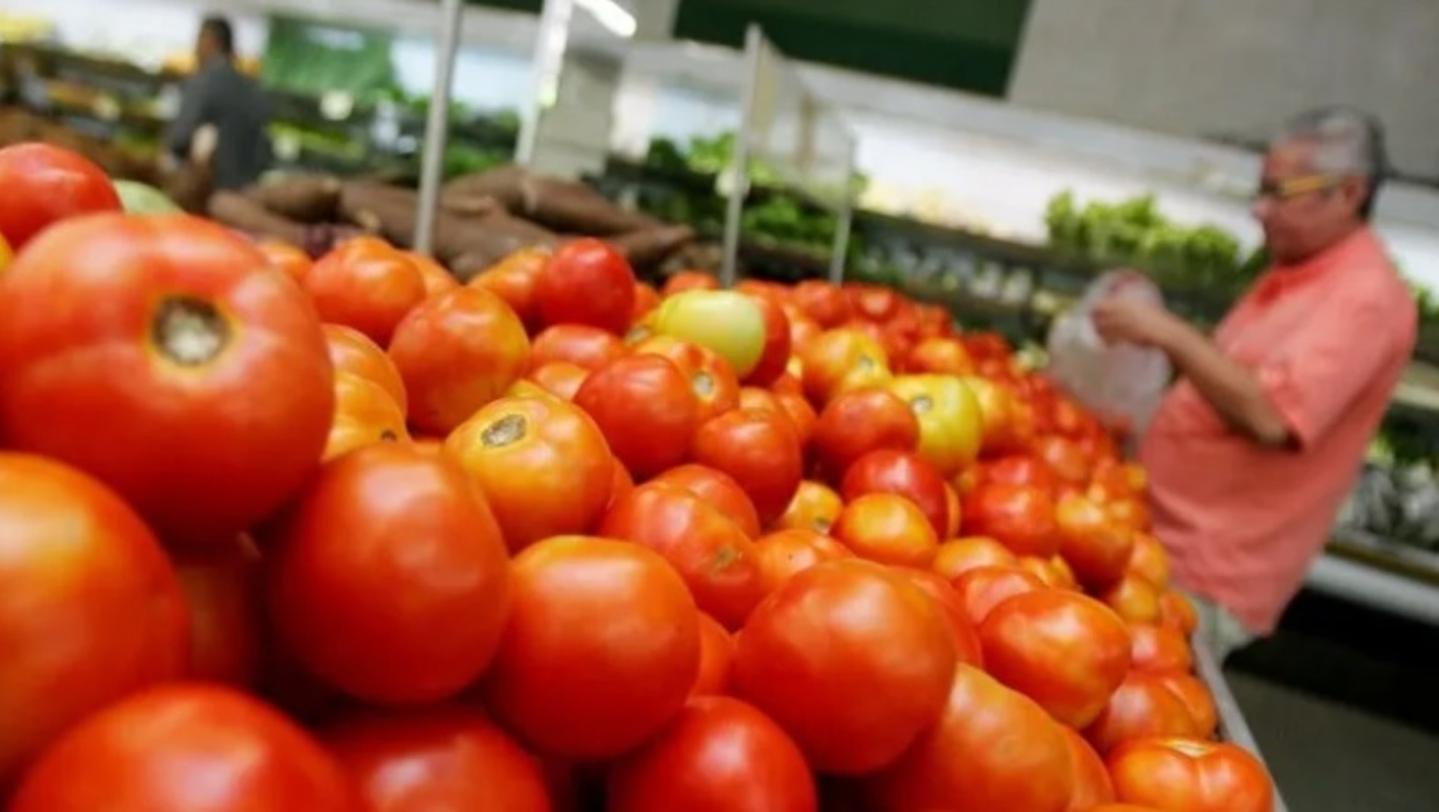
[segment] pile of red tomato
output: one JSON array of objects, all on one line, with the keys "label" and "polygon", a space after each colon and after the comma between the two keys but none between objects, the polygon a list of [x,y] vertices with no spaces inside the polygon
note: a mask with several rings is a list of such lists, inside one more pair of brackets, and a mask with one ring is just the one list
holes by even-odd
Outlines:
[{"label": "pile of red tomato", "polygon": [[722,292],[707,274],[682,274],[656,292],[602,242],[580,238],[549,254],[523,250],[462,286],[430,261],[362,237],[313,262],[286,246],[257,246],[199,218],[58,212],[34,235],[11,230],[14,205],[0,208],[0,229],[19,249],[0,283],[0,795],[14,812],[245,810],[869,810],[976,812],[1255,812],[1271,809],[1272,784],[1253,755],[1216,740],[1214,702],[1191,670],[1192,608],[1169,586],[1165,552],[1147,531],[1143,471],[1121,461],[1104,429],[1038,375],[1021,369],[996,335],[956,333],[946,313],[878,287],[747,282]]}]

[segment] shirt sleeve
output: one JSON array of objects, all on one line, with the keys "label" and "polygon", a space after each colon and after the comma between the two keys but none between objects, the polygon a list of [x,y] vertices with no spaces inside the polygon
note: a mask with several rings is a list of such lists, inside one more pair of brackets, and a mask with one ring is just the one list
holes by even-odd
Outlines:
[{"label": "shirt sleeve", "polygon": [[1256,370],[1262,386],[1272,405],[1278,410],[1302,448],[1310,447],[1330,430],[1353,402],[1376,378],[1393,356],[1396,344],[1394,326],[1402,317],[1373,302],[1356,302],[1351,305],[1329,308],[1315,316],[1277,355],[1266,361]]},{"label": "shirt sleeve", "polygon": [[201,125],[208,123],[211,107],[211,83],[207,80],[209,73],[201,72],[193,76],[183,89],[180,109],[171,124],[167,136],[167,144],[172,153],[183,158],[188,152],[195,133]]}]

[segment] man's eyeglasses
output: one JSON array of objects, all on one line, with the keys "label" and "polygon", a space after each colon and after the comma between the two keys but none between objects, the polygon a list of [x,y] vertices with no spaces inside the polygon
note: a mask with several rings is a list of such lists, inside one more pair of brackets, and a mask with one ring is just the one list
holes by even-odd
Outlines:
[{"label": "man's eyeglasses", "polygon": [[1255,200],[1267,199],[1277,201],[1285,201],[1310,193],[1329,190],[1338,186],[1344,179],[1339,176],[1324,174],[1311,174],[1282,179],[1266,179],[1262,181],[1254,195]]}]

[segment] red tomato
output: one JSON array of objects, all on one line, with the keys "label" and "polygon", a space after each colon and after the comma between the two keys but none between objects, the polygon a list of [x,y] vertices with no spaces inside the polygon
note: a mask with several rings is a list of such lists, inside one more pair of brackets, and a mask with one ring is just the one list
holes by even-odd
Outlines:
[{"label": "red tomato", "polygon": [[660,295],[653,286],[642,282],[636,282],[634,306],[632,310],[631,319],[632,324],[637,322],[657,308],[661,302]]},{"label": "red tomato", "polygon": [[1128,623],[1157,623],[1160,619],[1160,592],[1145,579],[1131,574],[1126,574],[1109,589],[1097,596]]},{"label": "red tomato", "polygon": [[905,567],[894,568],[932,598],[943,612],[953,633],[957,661],[982,668],[983,661],[981,643],[975,625],[970,621],[963,601],[950,583],[945,579],[932,571]]},{"label": "red tomato", "polygon": [[635,485],[633,479],[624,465],[616,458],[612,458],[612,466],[613,470],[609,500],[606,506],[606,512],[635,489]]},{"label": "red tomato", "polygon": [[760,538],[756,543],[756,553],[766,594],[776,591],[795,574],[825,561],[836,560],[854,556],[851,551],[833,538],[811,529],[796,528],[771,533]]},{"label": "red tomato", "polygon": [[1004,810],[1031,812],[1065,812],[1072,790],[1069,750],[1060,729],[1035,702],[1005,687],[971,665],[959,665],[939,720],[924,732],[902,758],[869,781],[868,792],[874,812],[911,812],[942,809],[948,812],[997,812]]},{"label": "red tomato", "polygon": [[784,373],[791,355],[792,344],[791,325],[782,308],[769,295],[753,294],[749,297],[756,304],[764,321],[765,339],[760,359],[743,381],[747,384],[757,386],[767,386]]},{"label": "red tomato", "polygon": [[1034,556],[1021,556],[1018,560],[1018,567],[1031,573],[1048,587],[1059,589],[1077,589],[1077,583],[1063,559],[1057,556],[1042,558]]},{"label": "red tomato", "polygon": [[1183,594],[1169,589],[1160,596],[1159,607],[1159,622],[1177,629],[1187,638],[1193,634],[1198,624],[1197,614],[1193,606]]},{"label": "red tomato", "polygon": [[685,374],[700,405],[700,419],[701,423],[738,407],[740,387],[732,367],[723,357],[701,346],[668,336],[656,335],[641,342],[633,347],[634,354],[653,354],[668,358]]},{"label": "red tomato", "polygon": [[1100,757],[1086,740],[1071,728],[1060,726],[1068,747],[1074,786],[1066,812],[1091,812],[1114,800],[1114,791],[1106,766]]},{"label": "red tomato", "polygon": [[824,485],[811,480],[804,480],[800,484],[793,499],[785,511],[775,523],[776,529],[799,529],[812,531],[822,534],[827,534],[843,508],[843,502],[838,494]]},{"label": "red tomato", "polygon": [[529,343],[522,323],[499,297],[477,288],[459,288],[426,300],[410,312],[398,326],[388,350],[404,380],[410,400],[409,421],[420,431],[443,435],[457,427],[481,407],[503,394],[524,372],[528,363]]},{"label": "red tomato", "polygon": [[1146,579],[1155,587],[1162,590],[1168,585],[1170,576],[1170,566],[1167,554],[1157,538],[1146,532],[1132,532],[1133,549],[1127,564],[1127,570]]},{"label": "red tomato", "polygon": [[542,322],[547,325],[572,323],[595,326],[622,335],[629,326],[634,306],[634,285],[636,281],[629,263],[610,245],[598,239],[582,238],[569,242],[555,251],[539,274],[535,294]]},{"label": "red tomato", "polygon": [[591,416],[604,434],[611,450],[630,472],[643,480],[683,461],[698,427],[700,406],[689,381],[677,365],[666,358],[654,355],[635,355],[618,359],[591,373],[574,397],[574,402]]},{"label": "red tomato", "polygon": [[11,812],[92,812],[98,810],[161,812],[277,812],[296,809],[311,812],[353,812],[353,792],[336,761],[299,727],[268,706],[231,688],[200,684],[174,683],[150,689],[113,704],[69,730],[30,768],[7,809]]},{"label": "red tomato", "polygon": [[1070,496],[1059,500],[1055,511],[1056,523],[1059,539],[1059,553],[1074,572],[1080,583],[1093,590],[1101,590],[1115,583],[1123,576],[1134,549],[1133,533],[1111,522],[1102,507],[1082,496]]},{"label": "red tomato", "polygon": [[949,483],[945,481],[944,486],[946,504],[947,522],[942,537],[951,538],[958,534],[961,527],[962,509],[957,490]]},{"label": "red tomato", "polygon": [[751,296],[760,296],[782,306],[788,303],[789,287],[779,283],[756,279],[744,279],[736,283],[733,290]]},{"label": "red tomato", "polygon": [[968,617],[976,627],[983,622],[995,607],[1014,596],[1043,590],[1047,588],[1043,581],[1031,573],[1017,567],[1003,566],[980,566],[963,572],[952,584],[964,603]]},{"label": "red tomato", "polygon": [[0,235],[17,254],[39,231],[56,222],[94,212],[119,212],[123,206],[109,178],[101,168],[77,153],[44,143],[22,143],[0,149],[0,187],[6,191],[0,200]]},{"label": "red tomato", "polygon": [[978,485],[965,496],[962,509],[966,532],[992,537],[1004,544],[1017,554],[1049,557],[1058,552],[1059,542],[1053,500],[1040,489],[1030,486],[986,482]]},{"label": "red tomato", "polygon": [[977,482],[1029,486],[1037,488],[1052,499],[1058,495],[1059,481],[1051,468],[1041,460],[1028,455],[1010,455],[982,464],[978,470]]},{"label": "red tomato", "polygon": [[255,247],[263,254],[272,266],[284,272],[297,282],[303,284],[304,277],[312,266],[312,261],[310,257],[304,250],[289,243],[268,240],[257,243]]},{"label": "red tomato", "polygon": [[849,320],[852,312],[849,301],[841,289],[827,282],[816,280],[807,280],[801,282],[791,290],[791,300],[799,309],[825,329],[835,327]]},{"label": "red tomato", "polygon": [[881,563],[926,568],[931,564],[938,547],[938,539],[926,516],[909,500],[896,494],[874,493],[861,496],[848,503],[833,527],[835,537],[860,557]]},{"label": "red tomato", "polygon": [[260,605],[259,552],[248,539],[237,538],[230,547],[187,554],[175,562],[176,573],[185,595],[189,621],[189,663],[185,673],[189,678],[245,686],[252,684],[258,673],[262,616]]},{"label": "red tomato", "polygon": [[882,285],[846,285],[846,292],[853,311],[860,317],[878,322],[883,322],[899,314],[906,304],[902,296],[893,289]]},{"label": "red tomato", "polygon": [[818,463],[833,477],[841,477],[857,459],[871,452],[883,449],[905,452],[914,452],[918,439],[919,425],[907,403],[888,391],[877,389],[864,389],[839,395],[824,407],[815,426],[812,443]]},{"label": "red tomato", "polygon": [[782,307],[790,326],[790,342],[792,351],[800,351],[808,342],[821,334],[823,330],[817,322],[805,315],[796,308]]},{"label": "red tomato", "polygon": [[1176,670],[1188,672],[1193,666],[1192,654],[1185,636],[1178,630],[1170,626],[1153,624],[1132,624],[1130,628],[1132,667],[1138,670],[1159,671]]},{"label": "red tomato", "polygon": [[313,473],[325,444],[333,413],[332,370],[319,322],[302,292],[249,244],[219,226],[188,216],[98,215],[60,224],[32,242],[0,279],[0,444],[61,459],[93,474],[121,493],[168,540],[223,540],[276,510]]},{"label": "red tomato", "polygon": [[931,569],[952,582],[970,570],[986,566],[1013,567],[1018,566],[1018,559],[1008,548],[991,538],[979,536],[971,536],[951,540],[941,544],[931,565]]},{"label": "red tomato", "polygon": [[529,330],[534,331],[540,323],[539,309],[536,294],[536,290],[540,273],[550,258],[549,249],[532,247],[517,250],[470,280],[468,286],[484,289],[498,296],[506,302]]},{"label": "red tomato", "polygon": [[380,386],[394,401],[403,413],[407,407],[407,396],[401,376],[393,361],[380,346],[355,329],[339,324],[324,324],[323,328],[329,355],[335,373],[351,373],[367,379]]},{"label": "red tomato", "polygon": [[596,538],[569,536],[551,538],[525,549],[512,563],[514,598],[508,627],[486,685],[489,705],[508,727],[534,746],[561,757],[588,760],[614,758],[652,737],[679,711],[696,680],[700,658],[699,614],[683,581],[660,555],[639,545]]},{"label": "red tomato", "polygon": [[912,349],[901,366],[904,371],[915,373],[936,373],[956,375],[971,375],[974,371],[974,364],[964,346],[958,339],[943,337],[926,338]]},{"label": "red tomato", "polygon": [[1108,608],[1086,596],[1062,590],[1046,589],[1012,597],[994,607],[979,627],[987,671],[1002,682],[1035,700],[1061,722],[1077,729],[1090,723],[1100,714],[1111,695],[1123,681],[1130,664],[1130,643],[1126,627]]},{"label": "red tomato", "polygon": [[687,464],[664,472],[652,481],[673,485],[689,492],[706,502],[732,521],[750,538],[757,538],[761,532],[757,512],[748,496],[730,476],[714,469],[694,464]]},{"label": "red tomato", "polygon": [[689,290],[714,290],[719,289],[719,282],[710,272],[698,270],[685,270],[677,273],[666,279],[661,290],[662,296],[667,297]]},{"label": "red tomato", "polygon": [[865,454],[850,465],[844,476],[841,492],[846,502],[851,502],[866,494],[877,493],[890,493],[906,498],[922,511],[937,536],[947,535],[949,522],[948,495],[945,490],[946,483],[934,467],[916,454],[892,449],[880,449]]},{"label": "red tomato", "polygon": [[801,448],[807,448],[811,440],[817,420],[817,415],[814,409],[802,395],[789,392],[778,392],[773,396],[783,413],[788,419],[794,429]]},{"label": "red tomato", "polygon": [[1148,511],[1144,503],[1137,499],[1114,499],[1104,504],[1112,520],[1135,531],[1142,532],[1148,532],[1152,529]]},{"label": "red tomato", "polygon": [[1073,441],[1065,437],[1057,435],[1047,435],[1035,441],[1035,455],[1052,469],[1061,482],[1082,486],[1088,483],[1090,472],[1090,461]]},{"label": "red tomato", "polygon": [[1159,738],[1134,741],[1120,747],[1107,760],[1118,800],[1149,805],[1176,812],[1270,812],[1273,808],[1274,787],[1264,767],[1253,755],[1232,744],[1181,738]]},{"label": "red tomato", "polygon": [[823,408],[832,399],[842,393],[882,384],[891,377],[887,356],[884,350],[876,341],[859,331],[847,329],[826,331],[798,346],[802,365],[804,393],[817,408]]},{"label": "red tomato", "polygon": [[1218,722],[1217,709],[1212,695],[1207,687],[1200,679],[1185,671],[1170,670],[1154,672],[1170,691],[1180,698],[1189,712],[1191,720],[1195,723],[1195,736],[1202,738],[1213,738]]},{"label": "red tomato", "polygon": [[762,526],[770,523],[782,514],[797,490],[802,476],[803,459],[796,435],[790,423],[780,416],[757,410],[739,409],[721,415],[703,424],[695,435],[692,446],[694,460],[730,475],[750,497],[758,513]]},{"label": "red tomato", "polygon": [[710,614],[729,628],[738,628],[765,593],[753,542],[727,515],[704,498],[680,486],[656,481],[641,486],[609,510],[600,526],[600,535],[636,542],[659,553],[683,578],[700,609]]},{"label": "red tomato", "polygon": [[992,332],[966,333],[962,339],[966,348],[972,357],[980,360],[989,359],[1008,360],[1012,354],[1012,350],[1006,339],[998,333]]},{"label": "red tomato", "polygon": [[[553,361],[532,369],[528,376],[528,380],[536,384],[547,393],[566,401],[572,401],[589,374],[588,370],[575,364],[564,361]],[[509,394],[517,394],[512,387]]]},{"label": "red tomato", "polygon": [[700,613],[699,620],[701,651],[699,672],[691,691],[691,697],[703,695],[721,695],[727,692],[734,657],[735,643],[729,632],[709,614]]},{"label": "red tomato", "polygon": [[391,812],[428,812],[438,809],[461,810],[504,810],[508,812],[549,812],[551,806],[540,762],[481,712],[466,706],[442,706],[385,714],[370,711],[346,719],[326,730],[324,741],[358,791],[363,809]]},{"label": "red tomato", "polygon": [[386,391],[370,379],[344,372],[337,372],[334,378],[335,414],[321,459],[327,461],[361,447],[379,442],[409,440],[404,413]]},{"label": "red tomato", "polygon": [[180,676],[186,667],[186,601],[171,565],[147,526],[112,491],[80,472],[42,457],[0,452],[0,629],[0,719],[0,785],[7,785],[18,767],[59,732],[96,709],[143,686]]},{"label": "red tomato", "polygon": [[732,812],[739,810],[783,810],[787,812],[815,812],[818,808],[814,779],[798,747],[774,721],[749,704],[727,697],[696,697],[660,735],[616,764],[608,776],[606,808],[612,812]]},{"label": "red tomato", "polygon": [[400,251],[379,238],[363,236],[347,240],[319,259],[305,276],[304,285],[323,320],[346,325],[358,330],[382,345],[388,345],[396,327],[406,314],[427,296],[423,277],[413,262]]},{"label": "red tomato", "polygon": [[769,387],[770,391],[777,395],[782,394],[791,394],[803,396],[803,388],[799,379],[788,368],[787,371],[774,381]]},{"label": "red tomato", "polygon": [[555,535],[589,531],[602,516],[610,498],[615,469],[603,435],[591,419],[578,407],[552,397],[502,398],[483,407],[451,434],[444,445],[448,453],[478,482],[511,551],[516,552],[537,541]]},{"label": "red tomato", "polygon": [[567,361],[591,371],[627,353],[624,344],[616,335],[596,327],[576,324],[558,324],[547,328],[536,336],[531,347],[530,370],[552,361]]},{"label": "red tomato", "polygon": [[361,449],[327,464],[301,497],[279,534],[269,569],[269,607],[282,637],[309,671],[345,693],[376,703],[400,703],[440,700],[454,694],[481,674],[493,658],[505,620],[508,576],[504,541],[479,488],[456,463],[404,444],[384,444]]},{"label": "red tomato", "polygon": [[860,774],[878,769],[898,758],[918,735],[932,724],[941,709],[956,666],[950,627],[936,604],[906,579],[880,565],[856,560],[824,562],[793,576],[758,606],[738,636],[734,676],[736,693],[753,702],[796,739],[814,769],[839,774]]},{"label": "red tomato", "polygon": [[1155,736],[1195,736],[1198,731],[1186,704],[1176,693],[1171,690],[1160,676],[1151,672],[1131,671],[1115,691],[1102,711],[1084,732],[1087,738],[1101,754],[1107,754],[1124,742]]}]

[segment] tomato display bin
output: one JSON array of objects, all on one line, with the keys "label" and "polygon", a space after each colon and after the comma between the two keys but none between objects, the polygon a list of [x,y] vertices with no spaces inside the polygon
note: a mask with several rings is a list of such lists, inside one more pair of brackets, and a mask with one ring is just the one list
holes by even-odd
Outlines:
[{"label": "tomato display bin", "polygon": [[[1218,718],[1218,737],[1222,740],[1240,746],[1264,763],[1267,771],[1268,766],[1237,701],[1225,678],[1220,664],[1206,644],[1197,640],[1192,645],[1196,673],[1209,689],[1215,704]],[[1276,779],[1273,812],[1288,812],[1284,802]]]}]

